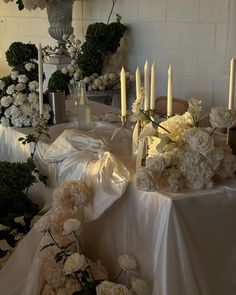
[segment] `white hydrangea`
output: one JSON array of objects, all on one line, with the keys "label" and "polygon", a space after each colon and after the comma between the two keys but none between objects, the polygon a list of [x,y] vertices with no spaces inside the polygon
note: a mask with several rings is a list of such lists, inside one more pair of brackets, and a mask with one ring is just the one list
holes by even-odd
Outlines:
[{"label": "white hydrangea", "polygon": [[10,116],[15,117],[17,117],[21,115],[21,111],[20,108],[14,105],[13,105],[7,109],[10,111]]},{"label": "white hydrangea", "polygon": [[29,82],[29,88],[30,90],[35,91],[37,90],[39,86],[38,81],[33,81]]},{"label": "white hydrangea", "polygon": [[19,75],[18,78],[18,82],[21,83],[26,83],[28,81],[28,77],[27,76],[23,74],[24,75]]},{"label": "white hydrangea", "polygon": [[14,93],[15,89],[15,85],[13,84],[9,86],[8,85],[6,92],[7,94],[12,95]]},{"label": "white hydrangea", "polygon": [[26,85],[23,83],[17,83],[19,84],[15,85],[15,91],[20,92],[25,89],[26,89]]},{"label": "white hydrangea", "polygon": [[9,107],[12,102],[13,102],[13,97],[9,96],[3,96],[1,99],[1,105],[4,107]]},{"label": "white hydrangea", "polygon": [[26,97],[26,95],[21,93],[18,93],[14,101],[14,105],[19,106],[23,105],[25,101]]},{"label": "white hydrangea", "polygon": [[10,122],[8,118],[2,117],[1,120],[1,124],[5,127],[9,127],[10,126]]},{"label": "white hydrangea", "polygon": [[25,68],[27,71],[31,71],[31,69],[35,69],[35,64],[33,63],[27,63],[25,64]]}]

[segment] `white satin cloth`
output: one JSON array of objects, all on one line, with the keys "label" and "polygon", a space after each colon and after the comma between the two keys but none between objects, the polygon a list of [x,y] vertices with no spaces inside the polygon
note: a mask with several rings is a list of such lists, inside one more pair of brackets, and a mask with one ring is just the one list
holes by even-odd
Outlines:
[{"label": "white satin cloth", "polygon": [[[48,141],[41,143],[38,157],[45,155],[44,160],[39,160],[40,165],[52,175],[51,180],[56,182],[75,176],[87,178],[96,189],[93,206],[89,207],[86,211],[87,220],[93,220],[85,224],[83,235],[85,248],[88,256],[95,260],[99,258],[108,270],[112,280],[118,272],[117,258],[119,254],[127,253],[135,255],[139,263],[140,277],[146,279],[152,287],[152,295],[236,295],[236,220],[235,216],[236,208],[236,181],[230,181],[209,190],[195,192],[175,193],[147,192],[137,191],[131,181],[128,185],[128,171],[122,163],[111,151],[107,150],[106,136],[98,139],[94,134],[91,141],[96,148],[90,152],[91,158],[75,144],[71,145],[77,135],[73,134],[69,136],[65,129],[71,130],[76,127],[72,123],[50,127],[50,132],[52,136],[51,141],[64,139],[70,137],[69,143],[72,150],[63,160],[59,159],[60,153],[52,160],[53,153],[57,151],[57,145],[50,154]],[[39,250],[41,237],[35,230],[31,230],[19,245],[0,273],[0,295],[38,295],[42,283],[41,268],[37,255]],[[0,159],[23,160],[29,152],[27,147],[17,143],[17,139],[25,129],[17,129],[0,127]],[[40,187],[39,191],[41,195],[33,196],[36,200],[41,202],[50,201],[50,190]],[[115,129],[117,134],[125,139],[123,135],[124,130]],[[117,144],[119,138],[115,137],[112,142]],[[109,126],[104,133],[109,134]],[[128,157],[124,163],[128,166]],[[68,164],[62,164],[66,159]],[[78,155],[80,160],[76,163]]]}]

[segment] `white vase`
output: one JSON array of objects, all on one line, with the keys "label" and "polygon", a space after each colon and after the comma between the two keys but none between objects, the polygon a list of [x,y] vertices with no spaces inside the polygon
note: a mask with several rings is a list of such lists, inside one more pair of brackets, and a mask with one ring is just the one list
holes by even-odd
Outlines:
[{"label": "white vase", "polygon": [[49,19],[50,26],[48,30],[50,36],[57,40],[59,44],[65,43],[64,42],[62,38],[64,34],[68,34],[68,35],[72,34],[74,30],[72,26],[72,16],[73,4],[74,0],[53,0],[55,1],[50,1],[47,3],[47,7],[48,21]]}]

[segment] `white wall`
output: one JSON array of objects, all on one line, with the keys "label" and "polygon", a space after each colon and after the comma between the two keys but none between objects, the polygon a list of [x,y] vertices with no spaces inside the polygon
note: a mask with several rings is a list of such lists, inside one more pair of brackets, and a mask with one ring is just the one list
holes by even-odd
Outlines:
[{"label": "white wall", "polygon": [[[158,71],[158,80],[157,95],[166,95],[166,76],[168,65],[172,62],[174,73],[174,96],[185,98],[194,97],[205,99],[206,106],[221,104],[226,104],[228,93],[228,76],[224,74],[224,62],[226,38],[227,0],[118,0],[114,11],[121,15],[124,23],[129,26],[129,32],[125,42],[128,55],[126,66],[134,72],[137,66],[142,67],[146,59],[156,62]],[[0,20],[4,21],[0,25],[0,49],[4,52],[12,41],[25,41],[40,42],[44,45],[54,43],[47,32],[48,23],[45,9],[32,12],[27,11],[19,12],[14,4],[6,4],[0,0]],[[84,31],[90,21],[106,21],[111,4],[111,0],[84,0]],[[81,24],[82,15],[81,10],[81,2],[76,2],[74,6],[74,26],[76,35],[80,38],[82,33]],[[8,70],[3,56],[0,65],[0,75],[5,74]]]}]

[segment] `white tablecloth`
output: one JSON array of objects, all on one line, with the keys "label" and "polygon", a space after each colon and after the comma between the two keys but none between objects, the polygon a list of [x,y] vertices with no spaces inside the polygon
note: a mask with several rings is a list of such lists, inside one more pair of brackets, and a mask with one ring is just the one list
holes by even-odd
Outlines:
[{"label": "white tablecloth", "polygon": [[[135,255],[139,263],[140,275],[153,286],[152,295],[236,295],[236,236],[235,232],[236,224],[235,214],[236,210],[236,181],[229,182],[215,187],[211,190],[176,194],[156,192],[138,192],[131,182],[122,196],[99,218],[86,224],[84,230],[84,242],[88,256],[94,259],[99,258],[110,272],[112,279],[117,272],[117,255],[127,253]],[[32,230],[21,243],[0,273],[0,295],[34,295],[39,294],[40,278],[40,265],[32,263],[36,256],[41,235]],[[1,154],[7,155],[16,161],[16,150],[20,154],[27,153],[27,149],[12,142],[12,146],[8,147],[6,138],[10,138],[17,130],[0,127]],[[8,152],[3,148],[2,141],[8,148]],[[59,131],[59,126],[53,126]],[[44,194],[42,190],[42,199]]]}]

